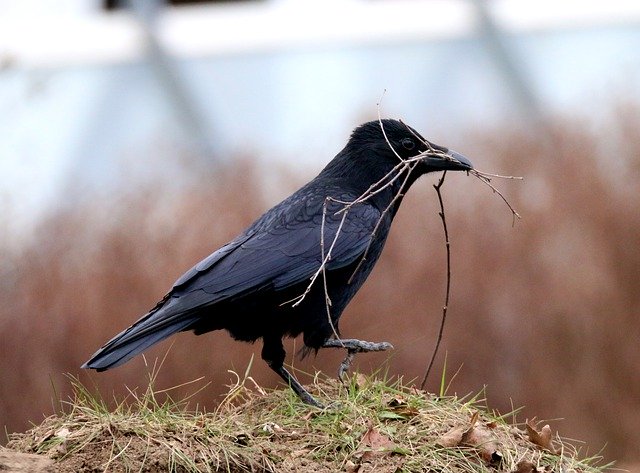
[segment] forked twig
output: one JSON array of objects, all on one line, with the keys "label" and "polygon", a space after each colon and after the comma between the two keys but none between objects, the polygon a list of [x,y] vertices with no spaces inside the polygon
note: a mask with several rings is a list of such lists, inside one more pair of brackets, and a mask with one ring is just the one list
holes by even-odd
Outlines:
[{"label": "forked twig", "polygon": [[495,174],[487,173],[473,169],[469,171],[467,171],[479,179],[483,183],[491,188],[493,192],[497,194],[509,208],[512,214],[512,226],[515,225],[516,218],[521,219],[520,215],[514,208],[501,192],[491,183],[491,178],[495,177],[496,178],[508,179],[517,180],[522,180],[524,177],[516,176],[506,176]]},{"label": "forked twig", "polygon": [[[324,241],[324,229],[326,217],[326,207],[328,201],[337,201],[330,197],[327,196],[323,204],[323,212],[321,226],[321,238],[320,242],[321,248],[321,263],[319,267],[310,279],[310,282],[304,292],[300,295],[291,300],[283,302],[279,305],[285,305],[293,302],[292,307],[297,307],[311,290],[312,286],[320,274],[324,274],[326,263],[330,260],[332,251],[339,236],[347,216],[347,212],[344,212],[328,251],[325,254]],[[330,301],[328,293],[325,296],[325,300]]]},{"label": "forked twig", "polygon": [[[397,152],[388,138],[381,118],[378,103],[378,120],[385,140],[392,151],[400,161],[386,174],[376,182],[370,185],[368,189],[359,196],[350,201],[344,201],[330,197],[326,198],[323,207],[323,212],[321,228],[321,261],[318,268],[311,278],[303,293],[291,300],[285,302],[281,305],[292,303],[293,308],[302,303],[311,290],[318,277],[322,274],[328,321],[335,337],[340,339],[331,317],[331,300],[328,292],[326,266],[332,257],[332,253],[345,221],[347,214],[352,207],[369,199],[393,185],[398,180],[404,177],[391,201],[381,213],[371,233],[370,240],[348,282],[351,283],[353,279],[365,261],[371,246],[376,236],[377,232],[385,217],[402,196],[403,191],[414,167],[424,158],[425,154],[436,154],[441,156],[445,159],[453,159],[442,151],[433,148],[429,142],[416,135],[418,139],[425,144],[427,150],[409,159],[402,158]],[[334,212],[335,216],[342,214],[342,218],[328,250],[325,253],[325,224],[328,202],[334,202],[344,205],[341,209]],[[405,124],[410,131],[415,135],[412,129]]]},{"label": "forked twig", "polygon": [[445,170],[442,176],[436,185],[434,185],[438,198],[440,209],[439,215],[442,221],[445,239],[446,252],[447,272],[445,302],[442,311],[442,316],[436,344],[427,369],[420,386],[420,390],[424,390],[425,385],[434,363],[441,342],[449,304],[450,297],[451,277],[451,258],[450,243],[443,202],[441,192],[441,188],[447,175]]},{"label": "forked twig", "polygon": [[[408,159],[403,159],[395,150],[387,137],[378,108],[378,120],[384,137],[391,150],[399,158],[399,162],[384,176],[376,182],[369,186],[367,190],[352,200],[345,201],[327,196],[323,204],[323,210],[320,239],[321,251],[321,262],[302,294],[282,304],[292,303],[293,308],[297,306],[305,299],[320,274],[323,278],[323,286],[327,318],[336,340],[341,340],[331,317],[331,301],[328,289],[326,266],[331,259],[333,250],[340,235],[348,213],[352,207],[369,199],[393,185],[398,180],[404,177],[391,201],[380,215],[370,235],[370,240],[352,274],[349,280],[349,284],[365,262],[371,245],[384,218],[402,196],[407,182],[413,169],[426,153],[439,155],[444,159],[456,160],[444,152],[435,148],[427,141],[415,134],[411,128],[406,126],[427,148],[425,152]],[[436,190],[440,206],[439,215],[443,225],[446,249],[447,271],[446,291],[441,322],[435,347],[420,387],[423,390],[434,363],[442,338],[450,299],[451,277],[451,253],[449,236],[441,191],[446,175],[446,170],[434,188]],[[513,216],[513,222],[521,217],[500,191],[490,183],[492,178],[523,179],[519,177],[497,175],[472,169],[468,171],[492,189],[494,193],[498,194],[510,209]],[[325,222],[327,215],[327,207],[329,202],[340,204],[344,207],[332,212],[334,217],[342,214],[341,219],[328,249],[325,248]]]},{"label": "forked twig", "polygon": [[394,204],[402,197],[402,190],[405,186],[413,169],[416,165],[418,161],[414,161],[406,165],[407,171],[405,178],[401,184],[399,192],[395,194],[393,198],[381,214],[371,234],[371,237],[367,246],[361,258],[349,279],[347,283],[351,284],[355,276],[365,261],[377,233],[378,229],[387,213],[392,209]]}]

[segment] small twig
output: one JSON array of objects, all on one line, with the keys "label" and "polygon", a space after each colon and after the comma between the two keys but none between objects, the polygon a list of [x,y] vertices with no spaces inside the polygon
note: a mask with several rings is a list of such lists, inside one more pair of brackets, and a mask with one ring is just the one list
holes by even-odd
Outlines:
[{"label": "small twig", "polygon": [[[326,265],[324,262],[330,258],[330,254],[327,255],[327,259],[325,261],[325,246],[324,241],[325,235],[324,231],[327,206],[327,199],[324,200],[323,207],[323,213],[321,225],[321,255],[323,263],[321,266],[322,270],[324,295],[325,297],[325,304],[328,322],[336,339],[341,339],[334,325],[331,315],[331,307],[332,303],[329,295],[326,271]],[[330,251],[332,250],[338,237],[341,228],[347,216],[347,212],[344,212],[341,222],[335,237],[329,250]]]},{"label": "small twig", "polygon": [[491,184],[491,178],[489,177],[494,177],[508,179],[517,179],[522,180],[522,177],[510,176],[504,176],[482,172],[473,169],[468,171],[486,185],[490,187],[494,193],[500,196],[503,201],[509,208],[512,214],[512,226],[515,225],[516,218],[521,219],[520,215],[514,208],[500,191],[496,187]]},{"label": "small twig", "polygon": [[356,274],[359,270],[367,257],[371,246],[376,236],[379,227],[382,223],[385,216],[390,211],[397,201],[399,199],[403,197],[402,188],[403,190],[408,180],[413,169],[416,165],[418,161],[414,161],[407,165],[407,172],[398,192],[396,193],[391,201],[383,211],[380,216],[373,230],[372,231],[370,240],[360,260],[349,279],[347,283],[351,284]]},{"label": "small twig", "polygon": [[441,342],[449,304],[450,297],[451,277],[451,258],[450,243],[447,224],[446,221],[443,201],[441,193],[441,188],[447,175],[445,170],[439,181],[434,187],[437,193],[440,209],[439,215],[442,221],[445,239],[446,251],[447,271],[446,292],[444,305],[442,311],[442,315],[441,322],[436,343],[427,369],[420,386],[420,390],[424,390],[425,385],[434,363]]},{"label": "small twig", "polygon": [[[330,197],[327,196],[323,204],[323,213],[321,225],[321,242],[320,240],[322,254],[321,259],[321,264],[314,274],[310,279],[310,282],[304,292],[300,295],[291,300],[283,302],[279,305],[284,305],[293,302],[292,307],[297,307],[311,290],[313,284],[319,275],[324,273],[326,263],[327,263],[331,256],[333,249],[340,234],[345,221],[346,220],[347,212],[343,213],[341,220],[336,231],[336,233],[328,250],[325,256],[324,251],[324,225],[326,217],[326,206],[328,201],[336,201]],[[329,299],[328,293],[325,298]]]},{"label": "small twig", "polygon": [[390,142],[388,138],[382,122],[380,107],[383,98],[386,93],[386,89],[384,89],[382,95],[380,99],[376,105],[378,122],[380,126],[383,136],[385,140],[394,154],[399,160],[403,164],[404,160],[393,147]]},{"label": "small twig", "polygon": [[[330,258],[338,237],[340,234],[348,212],[352,207],[367,200],[391,186],[404,175],[404,179],[398,191],[387,208],[383,211],[372,231],[371,240],[375,237],[375,234],[381,223],[385,215],[402,195],[402,190],[405,185],[412,170],[423,157],[423,153],[408,159],[404,159],[383,177],[372,185],[362,194],[353,200],[349,201],[343,201],[329,196],[325,200],[323,207],[323,215],[321,227],[321,246],[322,254],[320,266],[311,278],[309,283],[304,292],[300,295],[291,300],[285,301],[281,305],[292,303],[292,307],[299,305],[310,291],[319,274],[325,275],[325,267]],[[327,210],[326,205],[330,201],[344,205],[344,207],[334,212],[333,215],[337,215],[342,214],[342,218],[338,227],[334,238],[326,254],[324,254],[324,225]],[[385,139],[392,150],[394,149],[385,134]],[[330,300],[328,294],[329,293],[325,293],[325,299]],[[380,123],[384,134],[384,128],[381,121]],[[367,247],[368,251],[371,241]],[[359,264],[358,269],[362,261],[363,258]]]},{"label": "small twig", "polygon": [[508,176],[490,173],[485,172],[474,169],[474,173],[486,178],[490,181],[490,178],[498,178],[512,180],[522,180],[525,178],[521,176]]},{"label": "small twig", "polygon": [[[372,243],[376,236],[377,232],[385,217],[403,196],[403,191],[415,167],[425,154],[436,154],[446,159],[454,160],[445,153],[432,147],[430,143],[426,142],[407,126],[407,129],[425,144],[427,150],[411,158],[405,159],[401,157],[393,147],[386,134],[380,114],[378,102],[378,119],[383,136],[389,147],[400,161],[391,170],[375,183],[371,184],[367,190],[353,200],[343,200],[327,197],[324,202],[321,229],[321,259],[320,266],[310,279],[309,283],[303,293],[291,300],[285,302],[281,305],[292,303],[292,307],[298,306],[305,298],[310,291],[318,276],[322,275],[327,317],[335,338],[340,339],[331,317],[331,301],[328,291],[326,266],[330,259],[337,240],[340,234],[348,212],[352,207],[365,201],[394,185],[396,181],[401,180],[397,191],[388,205],[382,212],[372,230],[369,243],[348,281],[350,284],[366,259]],[[330,201],[344,206],[340,209],[332,212],[334,217],[342,214],[342,217],[328,251],[325,251],[325,222],[327,214],[327,205]],[[439,191],[444,179],[444,174],[436,189],[443,206]],[[447,287],[447,305],[449,296],[449,287]]]}]

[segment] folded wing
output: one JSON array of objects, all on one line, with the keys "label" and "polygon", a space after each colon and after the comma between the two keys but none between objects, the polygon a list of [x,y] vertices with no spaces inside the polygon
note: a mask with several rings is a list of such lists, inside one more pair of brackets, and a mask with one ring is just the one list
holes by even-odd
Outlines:
[{"label": "folded wing", "polygon": [[130,327],[115,337],[99,350],[83,367],[105,370],[120,365],[152,345],[176,332],[189,329],[200,317],[200,309],[227,300],[234,300],[260,291],[279,291],[310,279],[320,266],[324,255],[331,249],[331,256],[325,265],[328,271],[349,265],[362,256],[370,242],[373,230],[380,217],[378,209],[365,202],[347,207],[343,202],[353,201],[357,196],[342,192],[332,199],[326,199],[323,194],[305,193],[303,188],[265,214],[238,237],[197,264],[176,281],[172,289],[157,306]]}]

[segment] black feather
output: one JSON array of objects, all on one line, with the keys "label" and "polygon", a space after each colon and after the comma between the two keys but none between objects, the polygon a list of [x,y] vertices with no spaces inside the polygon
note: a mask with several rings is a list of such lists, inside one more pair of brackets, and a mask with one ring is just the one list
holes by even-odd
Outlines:
[{"label": "black feather", "polygon": [[[468,161],[451,161],[447,149],[426,142],[414,130],[396,120],[383,120],[384,135],[379,122],[369,122],[355,129],[347,145],[313,180],[265,213],[236,238],[197,264],[178,279],[165,297],[145,316],[104,345],[82,367],[101,371],[120,365],[152,345],[179,331],[192,330],[197,334],[225,328],[237,340],[253,341],[263,337],[264,345],[262,355],[266,362],[286,380],[306,402],[316,403],[281,365],[284,359],[282,337],[303,334],[305,347],[316,351],[334,334],[342,311],[367,278],[381,253],[402,195],[421,174],[436,170],[467,170],[472,167]],[[331,247],[331,254],[325,265],[327,293],[330,299],[331,320],[328,319],[323,280],[318,279],[307,294],[300,300],[323,261],[323,245],[325,256]],[[361,198],[373,184],[375,192],[367,198],[351,205],[344,204]],[[422,157],[412,166],[401,166],[402,161],[418,155]],[[417,144],[410,152],[403,145],[408,138]],[[388,173],[395,169],[403,175],[395,179]]]}]

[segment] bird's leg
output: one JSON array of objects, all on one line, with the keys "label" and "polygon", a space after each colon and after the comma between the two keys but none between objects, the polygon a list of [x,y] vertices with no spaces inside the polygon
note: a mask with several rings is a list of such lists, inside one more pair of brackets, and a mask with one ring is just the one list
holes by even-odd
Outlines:
[{"label": "bird's leg", "polygon": [[352,363],[356,353],[376,351],[382,351],[394,348],[389,342],[371,342],[354,339],[329,339],[323,343],[322,348],[342,348],[347,350],[347,355],[340,365],[338,371],[338,377],[343,384],[345,383],[344,375],[349,369]]},{"label": "bird's leg", "polygon": [[281,376],[281,377],[291,388],[305,404],[308,404],[322,409],[324,406],[313,397],[297,380],[293,375],[286,370],[283,365],[277,366],[272,365],[267,362],[272,370]]},{"label": "bird's leg", "polygon": [[286,353],[282,344],[281,337],[264,337],[264,341],[262,353],[262,358],[274,372],[275,372],[285,381],[304,403],[320,408],[325,407],[313,397],[297,380],[291,373],[289,373],[283,365]]}]

